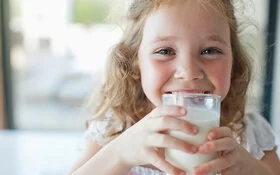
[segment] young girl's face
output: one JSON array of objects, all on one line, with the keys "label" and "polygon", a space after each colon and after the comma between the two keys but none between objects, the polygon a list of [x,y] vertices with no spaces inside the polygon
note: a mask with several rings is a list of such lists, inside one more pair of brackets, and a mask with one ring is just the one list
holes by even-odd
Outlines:
[{"label": "young girl's face", "polygon": [[232,62],[232,54],[230,38],[230,29],[227,20],[220,14],[214,10],[201,5],[194,1],[188,1],[182,5],[178,3],[173,5],[161,7],[149,15],[145,23],[143,33],[143,38],[138,52],[142,86],[146,95],[155,106],[161,105],[161,96],[166,93],[182,92],[197,93],[211,93],[219,95],[224,99],[228,92],[230,85]]}]

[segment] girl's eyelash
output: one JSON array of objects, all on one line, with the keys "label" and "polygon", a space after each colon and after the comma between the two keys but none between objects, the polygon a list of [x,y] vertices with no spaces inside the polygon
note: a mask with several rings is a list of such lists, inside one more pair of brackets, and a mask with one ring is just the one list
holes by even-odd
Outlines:
[{"label": "girl's eyelash", "polygon": [[217,48],[212,47],[210,48],[204,49],[201,53],[201,55],[206,55],[207,53],[207,55],[222,54],[222,51],[221,50]]},{"label": "girl's eyelash", "polygon": [[[175,50],[171,48],[161,48],[154,52],[154,54],[156,54],[164,56],[172,56],[176,55]],[[201,51],[201,55],[211,55],[209,56],[213,55],[222,54],[222,51],[219,49],[214,47],[210,47],[208,48],[207,48]]]},{"label": "girl's eyelash", "polygon": [[174,50],[175,49],[169,48],[163,48],[158,50],[154,53],[157,54],[171,56],[175,55],[176,54]]}]

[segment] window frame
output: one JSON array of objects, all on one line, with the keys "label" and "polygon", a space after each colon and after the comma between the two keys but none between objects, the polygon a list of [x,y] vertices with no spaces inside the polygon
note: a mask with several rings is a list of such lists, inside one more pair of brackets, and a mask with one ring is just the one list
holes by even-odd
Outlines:
[{"label": "window frame", "polygon": [[269,7],[268,11],[267,26],[266,48],[265,61],[265,72],[264,76],[265,76],[263,87],[263,97],[262,101],[263,105],[262,114],[266,120],[270,123],[271,123],[272,117],[272,107],[273,103],[272,99],[273,87],[275,83],[274,80],[273,82],[275,76],[276,77],[274,69],[276,68],[275,62],[276,58],[276,45],[278,24],[278,7],[279,1],[277,0],[270,0],[269,3]]},{"label": "window frame", "polygon": [[1,65],[3,76],[3,106],[4,110],[2,112],[4,117],[2,122],[4,123],[5,129],[14,129],[13,115],[12,90],[12,73],[10,61],[10,39],[9,18],[9,10],[10,4],[9,6],[9,1],[0,1],[0,25],[1,31],[0,35],[1,41]]}]

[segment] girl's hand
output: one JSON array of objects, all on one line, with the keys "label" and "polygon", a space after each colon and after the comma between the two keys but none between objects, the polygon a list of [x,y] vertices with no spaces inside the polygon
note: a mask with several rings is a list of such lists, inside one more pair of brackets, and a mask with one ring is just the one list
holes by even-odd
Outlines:
[{"label": "girl's hand", "polygon": [[208,137],[208,141],[203,144],[199,146],[199,153],[204,154],[212,153],[213,152],[218,152],[222,154],[219,157],[209,162],[199,166],[195,168],[196,175],[206,175],[209,173],[216,173],[220,172],[224,175],[241,175],[258,174],[258,172],[262,172],[264,167],[260,164],[258,160],[256,159],[242,147],[237,143],[232,134],[230,128],[226,127],[222,127],[220,128],[216,128],[209,132]]},{"label": "girl's hand", "polygon": [[163,106],[155,109],[141,120],[131,127],[118,137],[109,144],[111,149],[115,155],[113,156],[118,156],[120,160],[124,166],[131,167],[139,165],[144,165],[151,164],[161,170],[170,174],[175,175],[182,173],[185,174],[183,171],[175,167],[169,163],[165,160],[164,155],[161,148],[168,148],[177,149],[185,152],[191,154],[197,153],[197,147],[177,138],[167,135],[166,132],[170,130],[174,130],[183,132],[192,135],[198,134],[198,128],[192,124],[180,118],[180,116],[185,116],[187,111],[183,107],[175,106]]}]

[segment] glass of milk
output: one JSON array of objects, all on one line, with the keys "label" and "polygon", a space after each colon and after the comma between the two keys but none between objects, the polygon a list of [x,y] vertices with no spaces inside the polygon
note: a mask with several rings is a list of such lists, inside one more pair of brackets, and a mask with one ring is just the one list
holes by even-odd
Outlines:
[{"label": "glass of milk", "polygon": [[[181,118],[187,121],[194,124],[199,127],[199,134],[194,136],[178,131],[170,131],[169,134],[175,137],[179,138],[197,146],[204,143],[207,139],[207,134],[211,129],[219,127],[220,123],[220,96],[215,95],[211,94],[199,94],[176,93],[172,94],[163,94],[162,99],[164,105],[177,105],[184,106],[187,110],[187,115]],[[197,153],[193,155],[174,149],[165,149],[165,156],[166,160],[175,166],[182,169],[186,171],[188,175],[194,175],[193,171],[195,167],[199,165],[207,162],[213,159],[217,156],[217,153],[206,154],[201,154]]]}]

